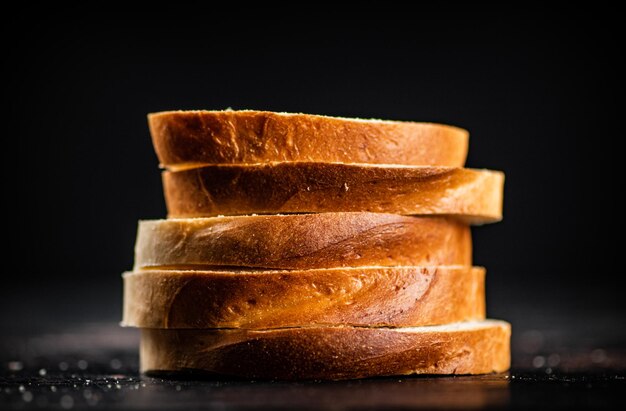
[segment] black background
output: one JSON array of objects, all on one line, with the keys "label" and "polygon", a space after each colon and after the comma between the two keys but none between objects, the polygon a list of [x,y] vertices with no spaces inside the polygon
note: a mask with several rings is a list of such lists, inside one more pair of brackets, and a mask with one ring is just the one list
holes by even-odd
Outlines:
[{"label": "black background", "polygon": [[471,130],[468,166],[505,170],[507,176],[504,222],[474,229],[475,262],[488,268],[488,309],[490,316],[512,320],[517,335],[533,327],[586,334],[604,331],[623,339],[625,306],[621,285],[623,212],[621,197],[623,152],[616,147],[623,138],[623,50],[618,41],[617,13],[613,10],[525,9],[483,4],[460,6],[445,3],[410,11],[368,2],[346,13],[312,4],[260,13],[243,8],[203,9],[191,3],[135,13],[106,10],[30,8],[5,18],[3,32],[4,101],[2,142],[4,227],[1,325],[7,329],[51,328],[94,321],[119,321],[121,313],[121,272],[131,268],[137,219],[165,217],[158,165],[151,146],[145,117],[148,112],[171,109],[255,109],[451,123]]}]

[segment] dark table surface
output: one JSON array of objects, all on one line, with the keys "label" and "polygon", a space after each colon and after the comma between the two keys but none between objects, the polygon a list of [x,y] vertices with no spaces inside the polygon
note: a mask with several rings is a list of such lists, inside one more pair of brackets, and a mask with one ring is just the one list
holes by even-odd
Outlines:
[{"label": "dark table surface", "polygon": [[528,331],[513,343],[513,368],[509,373],[481,376],[434,377],[397,377],[338,382],[301,382],[295,383],[251,381],[205,380],[175,380],[145,377],[138,373],[138,334],[136,330],[121,329],[116,324],[92,324],[64,331],[5,335],[0,337],[0,408],[5,409],[194,409],[201,408],[221,410],[256,409],[327,409],[332,410],[457,408],[462,409],[537,408],[626,408],[626,350],[620,345],[569,346],[559,343],[557,339],[548,339],[541,331]]}]

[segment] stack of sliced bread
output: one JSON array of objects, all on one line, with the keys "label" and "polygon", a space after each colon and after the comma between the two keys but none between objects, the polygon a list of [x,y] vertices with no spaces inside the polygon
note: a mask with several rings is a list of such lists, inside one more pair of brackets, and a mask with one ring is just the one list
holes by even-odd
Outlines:
[{"label": "stack of sliced bread", "polygon": [[505,371],[510,365],[510,324],[485,318],[485,269],[472,266],[471,225],[501,220],[504,175],[500,172],[463,168],[468,148],[467,131],[439,124],[334,118],[321,116],[250,111],[176,111],[149,115],[149,124],[155,149],[162,166],[168,219],[139,222],[134,271],[124,274],[124,302],[123,325],[142,328],[140,358],[142,372],[205,374],[252,379],[342,379],[411,374],[475,374]]}]

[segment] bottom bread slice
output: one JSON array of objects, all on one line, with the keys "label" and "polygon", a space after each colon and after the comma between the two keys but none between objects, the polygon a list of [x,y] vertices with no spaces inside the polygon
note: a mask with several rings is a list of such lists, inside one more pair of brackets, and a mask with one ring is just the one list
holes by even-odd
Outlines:
[{"label": "bottom bread slice", "polygon": [[458,323],[436,326],[387,328],[349,327],[309,327],[260,330],[142,329],[140,359],[142,372],[195,372],[251,379],[276,379],[285,380],[308,379],[327,379],[334,380],[410,374],[480,374],[506,371],[510,365],[510,323],[496,320]]}]

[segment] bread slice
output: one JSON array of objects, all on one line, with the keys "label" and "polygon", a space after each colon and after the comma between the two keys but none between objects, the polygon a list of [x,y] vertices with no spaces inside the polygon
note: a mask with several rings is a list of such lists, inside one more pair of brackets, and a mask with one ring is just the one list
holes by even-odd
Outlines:
[{"label": "bread slice", "polygon": [[485,319],[484,268],[475,267],[359,267],[327,269],[264,271],[202,271],[148,270],[124,274],[124,298],[123,325],[147,328],[242,328],[253,329],[317,325],[416,326]]},{"label": "bread slice", "polygon": [[504,176],[501,172],[458,168],[428,167],[376,166],[358,164],[314,163],[274,163],[251,165],[215,165],[175,172],[163,172],[164,191],[169,217],[195,217],[225,215],[333,212],[350,211],[389,213],[408,215],[451,215],[472,223],[494,222],[501,219]]},{"label": "bread slice", "polygon": [[323,268],[354,266],[443,265],[471,265],[471,237],[469,227],[451,219],[410,217],[392,214],[370,213],[323,213],[317,214],[273,215],[140,221],[135,250],[135,270],[146,268],[204,269],[218,266],[290,269]]},{"label": "bread slice", "polygon": [[149,114],[148,120],[154,146],[161,164],[167,167],[179,167],[194,164],[214,164],[225,163],[242,164],[286,161],[291,162],[305,161],[421,165],[432,165],[462,167],[466,159],[468,146],[468,131],[458,128],[439,124],[339,118],[314,115],[279,113],[256,111],[174,111]]},{"label": "bread slice", "polygon": [[408,374],[479,374],[506,371],[510,365],[510,325],[504,321],[488,320],[480,322],[458,323],[438,326],[401,328],[337,327],[313,327],[264,330],[182,330],[142,329],[140,349],[140,367],[142,372],[198,372],[250,379],[277,379],[281,380],[318,379],[336,380]]}]

